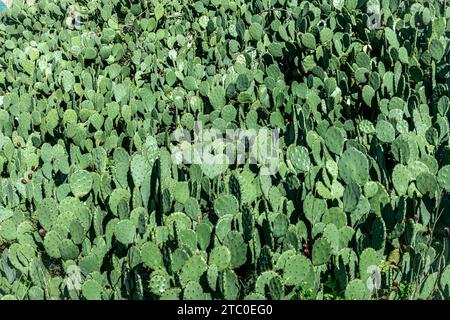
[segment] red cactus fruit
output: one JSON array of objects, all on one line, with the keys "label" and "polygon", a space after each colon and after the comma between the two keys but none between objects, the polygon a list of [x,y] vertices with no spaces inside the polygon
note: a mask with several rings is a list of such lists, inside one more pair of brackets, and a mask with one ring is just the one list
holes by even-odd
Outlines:
[{"label": "red cactus fruit", "polygon": [[44,228],[40,228],[38,232],[41,237],[44,237],[46,234],[46,230]]}]

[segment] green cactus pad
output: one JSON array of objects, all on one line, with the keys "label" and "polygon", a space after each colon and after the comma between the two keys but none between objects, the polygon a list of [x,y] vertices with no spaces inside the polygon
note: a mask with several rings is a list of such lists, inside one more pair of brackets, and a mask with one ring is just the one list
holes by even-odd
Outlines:
[{"label": "green cactus pad", "polygon": [[179,288],[170,288],[167,290],[161,295],[160,300],[176,300],[180,299],[182,290]]},{"label": "green cactus pad", "polygon": [[253,237],[254,233],[254,225],[255,227],[254,220],[254,214],[250,209],[249,207],[244,207],[242,210],[242,228],[244,241],[247,242],[251,241]]},{"label": "green cactus pad", "polygon": [[197,241],[199,245],[202,250],[206,250],[211,242],[211,238],[212,228],[209,224],[205,223],[198,223],[196,227]]},{"label": "green cactus pad", "polygon": [[257,189],[255,184],[254,173],[248,170],[244,170],[241,174],[236,174],[230,177],[229,184],[230,190],[233,195],[237,198],[240,204],[248,204],[254,201],[257,196]]},{"label": "green cactus pad", "polygon": [[345,226],[339,229],[339,246],[340,248],[344,248],[348,246],[349,243],[352,239],[355,233],[355,231],[352,227],[348,226]]},{"label": "green cactus pad", "polygon": [[285,266],[283,270],[284,271],[283,276],[283,281],[285,285],[297,285],[302,286],[307,280],[313,270],[313,267],[310,261],[305,257],[301,255],[294,255],[287,260]]},{"label": "green cactus pad", "polygon": [[439,276],[438,272],[435,272],[428,275],[420,288],[420,290],[417,298],[420,300],[427,300],[431,299],[437,283],[439,279],[438,276]]},{"label": "green cactus pad", "polygon": [[180,276],[180,280],[183,285],[186,285],[189,281],[193,281],[198,282],[200,278],[207,270],[207,264],[202,256],[194,255],[187,260],[183,266],[181,272]]},{"label": "green cactus pad", "polygon": [[440,286],[445,298],[448,299],[450,298],[450,265],[448,265],[448,267],[447,265],[442,273],[441,272],[440,279],[440,283],[439,281]]},{"label": "green cactus pad", "polygon": [[255,285],[255,292],[264,296],[266,292],[266,289],[271,279],[275,277],[279,277],[279,276],[275,271],[269,270],[271,271],[265,271],[260,274],[257,279]]},{"label": "green cactus pad", "polygon": [[223,271],[220,286],[222,288],[223,298],[226,300],[235,300],[238,298],[239,290],[239,285],[238,278],[236,274],[233,270],[227,270]]},{"label": "green cactus pad", "polygon": [[158,247],[154,242],[149,241],[147,242],[141,246],[140,250],[140,254],[143,264],[149,268],[155,270],[164,268],[162,253]]},{"label": "green cactus pad", "polygon": [[61,256],[60,250],[59,247],[61,240],[60,236],[59,235],[56,231],[50,230],[52,231],[47,232],[44,239],[44,246],[47,253],[50,257],[55,258],[60,258]]},{"label": "green cactus pad", "polygon": [[373,249],[377,250],[381,250],[384,249],[385,245],[386,237],[386,228],[384,220],[380,217],[376,217],[374,221],[372,227],[372,245]]},{"label": "green cactus pad", "polygon": [[345,298],[348,300],[365,300],[369,299],[369,297],[365,283],[362,280],[358,279],[353,279],[353,280],[349,282],[345,290]]},{"label": "green cactus pad", "polygon": [[183,229],[190,229],[192,226],[192,220],[185,214],[181,212],[175,212],[166,217],[165,220],[165,225],[169,227],[169,228],[173,230],[173,226],[175,226],[175,228],[178,232]]},{"label": "green cactus pad", "polygon": [[320,221],[326,224],[332,223],[333,224],[338,228],[345,226],[347,223],[347,217],[345,213],[341,208],[337,207],[332,207],[327,210],[323,215]]},{"label": "green cactus pad", "polygon": [[72,192],[77,198],[83,197],[88,194],[91,190],[92,189],[93,181],[92,175],[87,171],[85,170],[79,170],[71,174],[69,178],[69,184]]},{"label": "green cactus pad", "polygon": [[312,193],[309,193],[306,197],[303,203],[303,210],[307,219],[313,224],[314,224],[320,221],[322,216],[326,213],[327,207],[326,201],[322,199],[315,198]]},{"label": "green cactus pad", "polygon": [[356,183],[352,182],[346,186],[343,195],[344,211],[348,212],[352,212],[353,211],[357,208],[361,194],[361,188]]},{"label": "green cactus pad", "polygon": [[215,178],[226,171],[228,167],[229,163],[229,160],[226,154],[218,154],[216,155],[207,157],[201,164],[201,168],[204,175],[210,179],[214,179]]},{"label": "green cactus pad", "polygon": [[207,278],[208,284],[210,288],[213,291],[217,291],[219,273],[218,268],[215,264],[210,264],[207,271]]},{"label": "green cactus pad", "polygon": [[181,203],[185,203],[189,197],[189,187],[188,182],[177,182],[173,191],[173,196],[175,200]]},{"label": "green cactus pad", "polygon": [[97,281],[91,279],[86,281],[82,284],[82,293],[84,298],[88,300],[100,300],[102,296],[102,292],[103,288],[102,287]]},{"label": "green cactus pad", "polygon": [[374,197],[377,193],[378,191],[378,187],[377,183],[372,181],[368,181],[364,186],[364,195],[366,198],[370,198]]},{"label": "green cactus pad", "polygon": [[409,184],[410,180],[410,175],[408,167],[405,166],[401,164],[397,164],[394,168],[393,172],[392,179],[393,184],[396,191],[399,195],[405,195],[408,189]]},{"label": "green cactus pad", "polygon": [[194,252],[197,248],[197,240],[195,231],[190,229],[183,229],[179,231],[178,236],[177,234],[178,238],[179,247],[184,247],[188,248]]},{"label": "green cactus pad", "polygon": [[330,151],[338,155],[342,154],[345,138],[343,133],[342,130],[336,127],[331,127],[327,129],[324,140],[327,147]]},{"label": "green cactus pad", "polygon": [[69,230],[71,239],[74,243],[79,245],[80,244],[83,242],[85,235],[85,230],[82,225],[78,220],[72,220],[69,226]]},{"label": "green cactus pad", "polygon": [[343,180],[347,184],[354,182],[360,186],[364,185],[367,181],[369,176],[369,164],[367,158],[363,153],[356,149],[351,147],[345,151],[342,156],[338,161],[339,175]]},{"label": "green cactus pad", "polygon": [[[178,248],[172,253],[171,258],[171,267],[172,271],[177,272],[181,270],[185,263],[190,257],[186,250]],[[161,264],[157,264],[157,266],[159,266],[163,267],[162,262],[162,255],[161,257]]]},{"label": "green cactus pad", "polygon": [[[328,223],[324,229],[323,234],[324,239],[326,239],[330,245],[332,254],[337,254],[341,246],[340,245],[340,237],[341,239],[340,230],[336,225],[332,223]],[[346,227],[346,226],[341,228],[341,229]]]},{"label": "green cactus pad", "polygon": [[395,130],[391,123],[388,123],[390,122],[383,120],[381,120],[377,122],[376,129],[376,134],[378,139],[382,142],[387,143],[391,143],[394,141],[395,137]]},{"label": "green cactus pad", "polygon": [[109,207],[115,216],[118,216],[118,209],[119,203],[121,200],[125,200],[127,202],[131,199],[131,195],[129,190],[127,189],[117,188],[112,191],[109,198]]},{"label": "green cactus pad", "polygon": [[434,196],[434,193],[437,191],[438,187],[437,181],[435,176],[429,173],[424,172],[419,174],[416,178],[416,186],[419,191],[423,194],[429,194]]},{"label": "green cactus pad", "polygon": [[102,260],[100,257],[95,254],[91,254],[81,258],[79,263],[80,267],[80,268],[83,274],[89,274],[96,271],[100,271]]},{"label": "green cactus pad", "polygon": [[367,85],[363,87],[362,95],[363,101],[364,101],[366,105],[371,106],[372,102],[373,99],[375,95],[375,91],[371,86]]},{"label": "green cactus pad", "polygon": [[189,217],[194,220],[197,221],[200,216],[202,215],[198,201],[194,198],[193,197],[189,197],[184,203],[184,210]]},{"label": "green cactus pad", "polygon": [[273,236],[277,238],[285,236],[289,226],[289,222],[288,217],[284,214],[278,214],[274,217],[273,222]]},{"label": "green cactus pad", "polygon": [[239,267],[245,263],[247,259],[247,245],[244,241],[242,236],[239,232],[232,230],[234,231],[229,232],[225,238],[223,243],[229,250],[231,254],[231,267],[234,269]]},{"label": "green cactus pad", "polygon": [[35,286],[34,286],[30,288],[28,292],[28,298],[31,300],[44,300],[45,298],[45,293],[43,289],[39,287]]},{"label": "green cactus pad", "polygon": [[268,287],[269,295],[272,300],[281,300],[284,296],[284,287],[280,278],[281,277],[273,277],[269,282]]},{"label": "green cactus pad", "polygon": [[129,244],[133,243],[136,235],[136,228],[135,226],[130,220],[126,219],[127,220],[122,220],[117,223],[115,227],[114,234],[117,240],[122,243],[125,244]]},{"label": "green cactus pad", "polygon": [[231,215],[225,215],[218,220],[215,227],[215,235],[221,243],[222,242],[223,242],[226,237],[231,230],[231,226],[234,217]]},{"label": "green cactus pad", "polygon": [[436,39],[432,39],[429,46],[429,50],[432,57],[434,59],[437,61],[441,60],[444,54],[444,47],[440,41]]},{"label": "green cactus pad", "polygon": [[223,215],[229,214],[233,215],[237,213],[239,208],[238,202],[236,198],[232,195],[220,195],[214,202],[214,210],[216,214],[220,217],[225,216]]},{"label": "green cactus pad", "polygon": [[298,146],[290,145],[287,151],[287,163],[292,166],[295,171],[298,172],[308,172],[310,168],[310,161],[309,152],[307,148],[302,146]]},{"label": "green cactus pad", "polygon": [[331,256],[331,252],[332,250],[330,242],[326,239],[322,238],[315,241],[313,246],[312,255],[312,261],[313,265],[318,266],[327,263]]},{"label": "green cactus pad", "polygon": [[450,193],[450,165],[446,165],[439,170],[437,177],[438,182],[440,186]]},{"label": "green cactus pad", "polygon": [[159,296],[163,295],[170,287],[170,280],[168,274],[164,271],[158,270],[151,273],[149,281],[149,288],[152,293]]},{"label": "green cactus pad", "polygon": [[130,165],[131,176],[132,176],[134,184],[139,187],[141,186],[145,179],[150,169],[148,162],[145,158],[145,157],[139,154],[135,154],[132,158]]},{"label": "green cactus pad", "polygon": [[210,254],[209,259],[209,265],[213,264],[217,266],[217,270],[219,271],[223,271],[224,270],[230,266],[231,259],[231,255],[230,251],[227,247],[223,246],[217,246],[215,247],[214,247]]},{"label": "green cactus pad", "polygon": [[59,248],[60,254],[62,259],[67,260],[73,260],[77,258],[79,254],[79,250],[77,246],[69,239],[64,239],[59,244]]},{"label": "green cactus pad", "polygon": [[17,237],[17,226],[14,220],[13,219],[9,219],[0,223],[0,240],[12,241],[16,239]]},{"label": "green cactus pad", "polygon": [[360,277],[362,281],[366,281],[372,274],[374,269],[379,267],[380,261],[380,259],[377,252],[372,248],[366,248],[361,254],[359,260],[359,267]]},{"label": "green cactus pad", "polygon": [[201,285],[198,282],[194,281],[189,281],[186,285],[183,290],[183,300],[206,300],[206,296]]},{"label": "green cactus pad", "polygon": [[58,211],[58,205],[56,201],[54,199],[50,198],[45,198],[47,199],[44,199],[40,202],[36,211],[37,216],[40,224],[45,230],[50,230],[53,225],[56,221],[59,212]]},{"label": "green cactus pad", "polygon": [[291,256],[295,255],[295,250],[291,249],[292,250],[287,250],[282,253],[278,258],[276,261],[275,268],[276,270],[280,270],[284,269],[287,261]]}]

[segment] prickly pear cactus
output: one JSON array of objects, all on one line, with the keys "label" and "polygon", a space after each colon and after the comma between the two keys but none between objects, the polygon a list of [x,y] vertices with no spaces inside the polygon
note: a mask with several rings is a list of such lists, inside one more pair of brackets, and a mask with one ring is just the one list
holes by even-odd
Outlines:
[{"label": "prickly pear cactus", "polygon": [[80,171],[75,171],[69,178],[69,183],[72,193],[77,197],[83,197],[89,193],[91,191],[93,183],[93,180],[92,176],[88,171],[84,170],[78,170]]},{"label": "prickly pear cactus", "polygon": [[292,145],[288,148],[287,153],[287,160],[288,164],[290,164],[296,172],[305,172],[309,171],[310,167],[310,161],[309,152],[307,148],[302,146],[294,146]]},{"label": "prickly pear cactus", "polygon": [[15,1],[0,8],[0,299],[66,300],[233,299],[262,300],[335,299],[449,299],[450,175],[450,106],[449,57],[450,12],[446,0],[383,1],[329,0],[299,1],[195,1],[133,1],[128,5],[118,1],[40,1],[31,6],[25,1]]},{"label": "prickly pear cactus", "polygon": [[211,252],[210,256],[209,257],[209,263],[210,265],[214,265],[216,266],[218,271],[222,271],[226,269],[230,266],[231,260],[231,253],[229,249],[227,247],[223,246],[216,246]]},{"label": "prickly pear cactus", "polygon": [[351,147],[345,151],[342,156],[339,160],[338,165],[339,175],[345,183],[349,184],[353,182],[359,185],[363,185],[368,180],[369,174],[369,163],[367,157],[360,151],[353,147]]}]

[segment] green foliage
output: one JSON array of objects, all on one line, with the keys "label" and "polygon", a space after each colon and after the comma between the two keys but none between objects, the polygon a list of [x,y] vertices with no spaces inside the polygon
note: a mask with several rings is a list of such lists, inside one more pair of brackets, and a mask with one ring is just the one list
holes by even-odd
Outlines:
[{"label": "green foliage", "polygon": [[[77,1],[78,19],[72,19],[74,1],[37,1],[33,6],[17,2],[0,14],[0,299],[381,299],[450,299],[449,239],[450,233],[450,123],[449,9],[441,0],[385,1],[266,1],[145,1]],[[225,133],[227,129],[278,130],[277,171],[265,176],[261,166],[246,162],[232,163],[223,151],[230,146],[223,142],[214,146],[209,162],[178,163],[174,150],[189,150],[191,143],[171,141],[177,128],[194,137],[196,121],[201,121],[203,128]],[[230,151],[246,146],[247,139],[240,137]],[[374,14],[372,5],[380,7],[381,21]]]}]

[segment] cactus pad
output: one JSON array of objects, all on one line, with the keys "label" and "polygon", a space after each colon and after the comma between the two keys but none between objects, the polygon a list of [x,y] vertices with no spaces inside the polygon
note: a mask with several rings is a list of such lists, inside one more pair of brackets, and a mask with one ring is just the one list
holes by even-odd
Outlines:
[{"label": "cactus pad", "polygon": [[168,275],[164,272],[158,270],[151,273],[149,283],[149,288],[152,293],[159,296],[165,293],[168,288],[169,290],[170,284]]},{"label": "cactus pad", "polygon": [[361,280],[365,281],[372,275],[373,271],[373,269],[378,267],[380,262],[380,260],[378,256],[378,253],[372,248],[367,248],[362,252],[360,257],[359,260],[359,268],[360,276]]},{"label": "cactus pad", "polygon": [[439,170],[437,177],[438,182],[441,187],[446,190],[446,192],[450,193],[450,165],[446,165]]},{"label": "cactus pad", "polygon": [[326,201],[322,199],[315,198],[310,192],[306,197],[303,203],[303,210],[307,219],[313,224],[314,224],[320,221],[322,216],[326,213],[327,207]]},{"label": "cactus pad", "polygon": [[247,245],[244,241],[243,237],[239,232],[235,231],[230,231],[227,235],[224,240],[223,244],[228,248],[231,254],[231,268],[238,268],[246,262],[247,258]]},{"label": "cactus pad", "polygon": [[204,259],[200,256],[194,255],[187,260],[183,266],[181,271],[180,278],[181,283],[185,285],[190,281],[193,281],[198,282],[200,278],[207,270],[207,265]]},{"label": "cactus pad", "polygon": [[429,194],[433,196],[434,196],[435,191],[436,193],[438,187],[437,183],[436,178],[435,176],[429,173],[424,172],[419,174],[416,178],[416,186],[419,191],[423,194]]},{"label": "cactus pad", "polygon": [[74,172],[74,173],[70,175],[69,182],[72,193],[78,198],[83,197],[89,193],[91,191],[93,183],[93,179],[91,174],[88,171],[84,170],[79,170]]},{"label": "cactus pad", "polygon": [[439,281],[440,286],[445,298],[448,299],[450,298],[450,265],[448,265],[443,271],[440,276],[440,283]]},{"label": "cactus pad", "polygon": [[142,245],[140,249],[140,254],[143,264],[148,267],[154,270],[164,268],[163,259],[161,252],[157,245],[153,242],[149,241]]},{"label": "cactus pad", "polygon": [[130,164],[131,174],[134,184],[139,187],[142,185],[147,174],[150,169],[148,162],[145,158],[145,157],[139,154],[137,154],[133,156]]},{"label": "cactus pad", "polygon": [[102,290],[102,286],[96,281],[91,279],[86,281],[85,281],[82,286],[82,293],[84,298],[88,300],[100,300],[101,298]]},{"label": "cactus pad", "polygon": [[216,214],[220,217],[229,214],[233,215],[237,213],[239,208],[238,202],[236,198],[232,195],[220,195],[214,202],[214,210]]},{"label": "cactus pad", "polygon": [[301,255],[294,255],[287,260],[285,266],[283,270],[284,271],[283,276],[283,282],[287,285],[297,285],[302,286],[306,282],[312,271],[313,267],[310,261],[305,257]]},{"label": "cactus pad", "polygon": [[342,154],[344,143],[344,135],[340,129],[336,127],[331,127],[327,129],[325,136],[325,143],[328,149],[332,152],[338,155]]},{"label": "cactus pad", "polygon": [[287,163],[291,165],[296,172],[308,172],[310,168],[310,161],[309,152],[307,148],[302,146],[294,146],[292,145],[288,148],[287,153]]},{"label": "cactus pad", "polygon": [[367,289],[365,284],[362,280],[358,279],[353,279],[355,280],[350,281],[347,286],[345,290],[345,298],[348,300],[367,300],[368,298]]},{"label": "cactus pad", "polygon": [[227,247],[223,246],[218,246],[214,247],[210,254],[209,259],[209,265],[213,264],[217,266],[217,271],[222,271],[226,269],[230,264],[231,260],[231,255],[230,251]]},{"label": "cactus pad", "polygon": [[122,220],[117,223],[115,227],[114,234],[117,240],[120,242],[124,244],[130,244],[134,242],[134,239],[136,235],[136,228],[134,224],[129,220],[125,219],[127,220]]},{"label": "cactus pad", "polygon": [[313,246],[312,255],[312,263],[316,266],[321,265],[327,263],[329,259],[331,256],[331,252],[332,250],[330,242],[327,239],[323,238],[315,241]]},{"label": "cactus pad", "polygon": [[56,231],[50,230],[52,231],[47,232],[44,239],[44,246],[48,255],[53,258],[60,258],[61,254],[59,248],[59,244],[60,246],[61,239],[59,235]]},{"label": "cactus pad", "polygon": [[338,163],[339,176],[343,179],[344,182],[348,184],[354,182],[359,185],[363,185],[367,182],[369,174],[369,164],[366,156],[360,151],[352,147],[344,152]]},{"label": "cactus pad", "polygon": [[351,212],[353,211],[357,208],[361,195],[361,188],[356,183],[352,182],[346,186],[343,195],[344,210],[347,212]]},{"label": "cactus pad", "polygon": [[40,225],[46,230],[50,230],[53,225],[56,221],[59,212],[58,211],[58,205],[56,201],[54,199],[50,198],[46,198],[40,202],[38,207],[36,211]]},{"label": "cactus pad", "polygon": [[395,137],[395,130],[391,123],[388,123],[390,122],[383,120],[381,120],[377,122],[376,129],[376,134],[378,139],[382,142],[387,143],[391,143],[394,141]]}]

